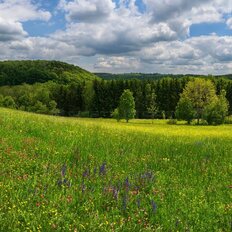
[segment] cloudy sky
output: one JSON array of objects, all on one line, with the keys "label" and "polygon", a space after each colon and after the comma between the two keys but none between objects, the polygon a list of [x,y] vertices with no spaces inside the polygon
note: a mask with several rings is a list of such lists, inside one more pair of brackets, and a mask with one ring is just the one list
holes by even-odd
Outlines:
[{"label": "cloudy sky", "polygon": [[219,74],[232,73],[232,0],[0,0],[0,60],[23,59],[51,59],[60,60],[75,64],[94,72],[143,72]]}]

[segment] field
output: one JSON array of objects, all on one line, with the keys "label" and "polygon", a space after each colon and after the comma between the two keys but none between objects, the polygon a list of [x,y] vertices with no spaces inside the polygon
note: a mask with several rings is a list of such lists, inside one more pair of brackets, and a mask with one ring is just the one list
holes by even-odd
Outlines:
[{"label": "field", "polygon": [[231,231],[232,221],[231,187],[232,159],[232,125],[215,126],[207,126],[168,125],[166,121],[155,120],[153,125],[150,120],[133,120],[128,123],[107,119],[81,119],[44,116],[0,108],[0,231],[140,231]]}]

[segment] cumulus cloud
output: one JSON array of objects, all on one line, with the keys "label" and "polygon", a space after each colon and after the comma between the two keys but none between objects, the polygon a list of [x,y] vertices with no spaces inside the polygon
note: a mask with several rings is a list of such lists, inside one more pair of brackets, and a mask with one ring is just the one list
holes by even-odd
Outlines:
[{"label": "cumulus cloud", "polygon": [[48,21],[51,17],[51,13],[47,11],[39,9],[37,5],[30,0],[0,0],[0,16],[5,19],[13,21],[20,22],[31,20],[43,20]]},{"label": "cumulus cloud", "polygon": [[99,57],[96,62],[94,67],[98,70],[111,70],[113,69],[118,71],[129,70],[127,69],[134,70],[138,70],[140,67],[140,60],[134,57],[124,57],[118,56],[116,57]]},{"label": "cumulus cloud", "polygon": [[227,23],[227,26],[230,27],[228,28],[232,30],[232,18],[229,18],[226,23]]},{"label": "cumulus cloud", "polygon": [[30,20],[43,20],[48,21],[52,15],[48,12],[43,10],[41,10],[29,0],[1,0],[0,3],[0,41],[21,40],[25,35],[26,37],[27,33],[23,28],[22,22]]},{"label": "cumulus cloud", "polygon": [[138,8],[136,0],[121,0],[117,2],[112,0],[60,0],[56,9],[64,15],[66,28],[55,32],[46,37],[30,37],[23,28],[23,22],[31,20],[40,20],[47,21],[51,18],[51,14],[48,10],[44,10],[38,5],[38,1],[30,0],[0,0],[0,59],[52,59],[65,60],[75,64],[82,61],[83,67],[90,67],[92,71],[127,72],[135,71],[185,73],[193,72],[198,73],[222,73],[230,72],[232,65],[232,36],[218,36],[214,34],[208,36],[190,37],[190,27],[195,24],[222,22],[232,30],[232,18],[226,20],[232,11],[232,1],[222,0],[142,0],[145,5],[144,11]]},{"label": "cumulus cloud", "polygon": [[[184,41],[175,41],[167,43],[163,42],[157,43],[152,46],[148,48],[144,48],[138,55],[144,63],[151,65],[156,65],[165,66],[167,70],[177,73],[181,70],[181,72],[189,73],[191,69],[198,73],[214,73],[219,71],[225,73],[230,71],[229,68],[232,63],[232,36],[225,36],[221,37],[215,36],[200,36],[202,37],[189,38]],[[224,67],[224,69],[219,69],[219,67]]]},{"label": "cumulus cloud", "polygon": [[0,17],[0,41],[7,41],[12,40],[19,39],[27,34],[23,29],[22,25],[20,23],[16,22],[9,21],[4,19]]},{"label": "cumulus cloud", "polygon": [[114,3],[110,0],[89,0],[81,1],[77,0],[71,1],[61,0],[59,4],[59,8],[64,10],[67,14],[66,17],[68,21],[77,22],[75,21],[88,22],[95,22],[101,20],[105,20],[108,18],[115,7],[115,3]]}]

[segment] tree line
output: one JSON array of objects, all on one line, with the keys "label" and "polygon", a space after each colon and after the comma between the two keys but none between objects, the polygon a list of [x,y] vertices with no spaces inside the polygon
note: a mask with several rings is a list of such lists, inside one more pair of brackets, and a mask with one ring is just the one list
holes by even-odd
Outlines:
[{"label": "tree line", "polygon": [[[111,117],[114,110],[118,107],[120,98],[124,90],[127,89],[131,91],[133,95],[135,103],[136,118],[175,118],[176,107],[179,101],[185,87],[188,82],[194,79],[193,77],[187,77],[183,78],[166,78],[159,80],[139,80],[135,79],[131,80],[111,80],[109,81],[96,79],[92,81],[75,82],[67,84],[62,84],[51,81],[44,83],[30,85],[26,84],[15,86],[6,86],[0,87],[0,105],[24,110],[29,111],[50,114],[57,114],[65,116],[101,117]],[[224,88],[229,104],[229,113],[232,114],[232,81],[224,79],[209,78],[215,86],[216,92],[219,95]],[[6,96],[8,100],[3,100]],[[151,109],[155,107],[156,110]],[[9,96],[11,99],[9,102]]]}]

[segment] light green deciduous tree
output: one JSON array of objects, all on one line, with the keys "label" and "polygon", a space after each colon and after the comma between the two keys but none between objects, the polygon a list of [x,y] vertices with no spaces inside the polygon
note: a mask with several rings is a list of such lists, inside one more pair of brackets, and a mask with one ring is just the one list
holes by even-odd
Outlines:
[{"label": "light green deciduous tree", "polygon": [[127,89],[128,90],[124,90],[123,94],[121,95],[118,109],[119,111],[120,117],[125,119],[127,123],[128,122],[130,118],[131,119],[135,117],[136,112],[135,107],[135,103],[133,95],[131,91]]}]

